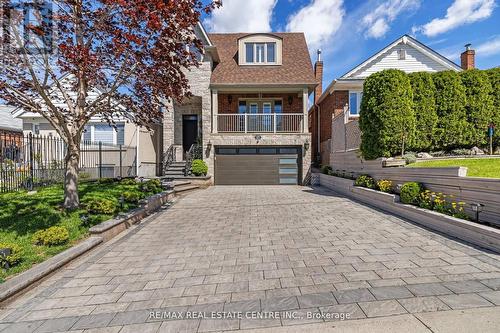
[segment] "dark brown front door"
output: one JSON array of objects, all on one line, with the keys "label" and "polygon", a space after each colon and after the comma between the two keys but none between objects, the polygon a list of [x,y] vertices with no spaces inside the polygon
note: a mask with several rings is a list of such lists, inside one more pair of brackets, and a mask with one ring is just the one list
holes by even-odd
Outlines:
[{"label": "dark brown front door", "polygon": [[215,159],[215,185],[275,185],[298,184],[300,178],[301,152],[300,148],[294,147],[257,147],[242,146],[238,147],[217,147]]},{"label": "dark brown front door", "polygon": [[183,115],[182,131],[183,137],[183,152],[187,152],[193,144],[197,142],[198,136],[198,115]]}]

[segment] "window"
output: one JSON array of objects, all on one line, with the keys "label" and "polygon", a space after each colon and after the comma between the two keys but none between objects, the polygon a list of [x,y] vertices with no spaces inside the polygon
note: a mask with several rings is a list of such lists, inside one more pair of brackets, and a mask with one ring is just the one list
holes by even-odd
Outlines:
[{"label": "window", "polygon": [[267,43],[267,62],[270,63],[275,63],[276,61],[275,48],[276,50],[276,43]]},{"label": "window", "polygon": [[277,101],[279,100],[275,101],[274,108],[274,112],[277,113],[282,113],[282,102],[281,100]]},{"label": "window", "polygon": [[121,123],[116,124],[115,127],[111,126],[106,123],[91,123],[87,125],[86,124],[82,137],[84,141],[98,142],[102,142],[104,144],[112,144],[121,145],[125,144],[125,124]]},{"label": "window", "polygon": [[266,102],[264,103],[263,104],[263,113],[271,113],[272,109],[272,104],[270,102]]},{"label": "window", "polygon": [[398,59],[401,60],[405,60],[406,58],[406,50],[402,49],[398,50]]},{"label": "window", "polygon": [[349,94],[349,111],[351,116],[359,116],[360,107],[362,98],[362,92],[352,92],[352,90]]},{"label": "window", "polygon": [[250,112],[248,113],[254,114],[258,113],[258,104],[256,103],[250,103]]},{"label": "window", "polygon": [[94,140],[92,141],[101,142],[107,144],[113,144],[114,142],[114,132],[112,127],[107,124],[95,124],[94,127]]},{"label": "window", "polygon": [[38,135],[40,134],[40,124],[38,123],[33,123],[32,126],[32,130],[33,134]]},{"label": "window", "polygon": [[239,114],[243,114],[246,113],[247,108],[246,101],[239,101],[238,108],[238,112]]},{"label": "window", "polygon": [[261,43],[257,43],[251,42],[253,43],[245,43],[245,56],[246,58],[244,62],[254,64],[276,64],[276,42]]},{"label": "window", "polygon": [[254,43],[247,43],[245,44],[246,54],[246,62],[249,63],[253,63],[254,61]]},{"label": "window", "polygon": [[125,135],[124,128],[124,124],[117,124],[116,127],[117,135],[116,144],[120,145],[124,145],[125,144],[124,139]]}]

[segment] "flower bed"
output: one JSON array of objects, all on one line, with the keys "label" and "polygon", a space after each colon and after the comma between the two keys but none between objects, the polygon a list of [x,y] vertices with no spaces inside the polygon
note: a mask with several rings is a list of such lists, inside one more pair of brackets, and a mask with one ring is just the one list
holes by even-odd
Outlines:
[{"label": "flower bed", "polygon": [[382,180],[376,181],[371,177],[367,175],[361,175],[355,180],[355,185],[381,191],[387,193],[392,193],[397,194],[398,190],[401,203],[413,205],[421,208],[435,211],[447,215],[466,220],[469,220],[469,216],[465,212],[465,202],[457,202],[453,195],[445,195],[447,194],[433,192],[425,188],[422,184],[415,182],[408,182],[402,185],[400,189],[396,189],[396,188],[392,181],[388,180]]}]

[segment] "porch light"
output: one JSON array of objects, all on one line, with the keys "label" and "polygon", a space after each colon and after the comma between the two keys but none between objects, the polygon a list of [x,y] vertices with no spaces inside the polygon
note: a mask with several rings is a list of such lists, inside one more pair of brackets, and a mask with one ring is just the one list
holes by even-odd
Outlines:
[{"label": "porch light", "polygon": [[209,140],[207,144],[207,150],[210,151],[211,151],[212,147],[212,144],[210,140]]},{"label": "porch light", "polygon": [[475,213],[475,218],[476,222],[479,222],[479,214],[482,212],[484,205],[480,203],[471,203],[471,207],[472,211]]},{"label": "porch light", "polygon": [[232,104],[233,97],[231,96],[233,95],[228,95],[228,103],[231,104]]},{"label": "porch light", "polygon": [[308,140],[306,140],[306,142],[304,144],[304,150],[307,151],[309,150],[310,145]]},{"label": "porch light", "polygon": [[293,97],[294,96],[290,95],[288,97],[288,104],[291,105],[292,105],[293,101]]}]

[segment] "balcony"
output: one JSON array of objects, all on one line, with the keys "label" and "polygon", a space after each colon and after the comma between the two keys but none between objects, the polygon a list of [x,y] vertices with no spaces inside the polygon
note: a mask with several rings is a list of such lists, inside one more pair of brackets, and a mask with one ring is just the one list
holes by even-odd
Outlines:
[{"label": "balcony", "polygon": [[247,113],[243,114],[217,114],[217,131],[220,133],[304,133],[307,129],[304,128],[304,114],[300,113],[276,113],[254,114]]}]

